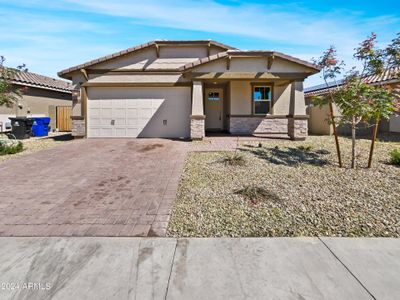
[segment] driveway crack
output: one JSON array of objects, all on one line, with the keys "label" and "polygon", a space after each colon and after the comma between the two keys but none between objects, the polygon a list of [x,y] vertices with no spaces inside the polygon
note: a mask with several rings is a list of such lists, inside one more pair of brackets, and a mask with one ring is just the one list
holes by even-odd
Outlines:
[{"label": "driveway crack", "polygon": [[166,288],[165,297],[164,299],[166,300],[168,295],[170,283],[171,277],[172,272],[175,261],[177,247],[178,245],[178,239],[176,239],[175,242],[175,246],[172,259],[170,271],[168,278],[167,284]]},{"label": "driveway crack", "polygon": [[368,289],[346,265],[333,251],[318,235],[318,239],[329,251],[336,259],[350,274],[361,286],[372,298],[372,299],[376,300],[377,299]]}]

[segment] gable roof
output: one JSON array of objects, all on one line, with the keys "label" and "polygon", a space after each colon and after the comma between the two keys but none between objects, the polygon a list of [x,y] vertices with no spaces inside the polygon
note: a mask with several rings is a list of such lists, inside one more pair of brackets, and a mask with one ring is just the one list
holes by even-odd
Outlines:
[{"label": "gable roof", "polygon": [[106,56],[101,57],[79,65],[72,67],[66,69],[58,72],[58,76],[65,78],[65,76],[69,73],[80,70],[99,63],[107,61],[114,58],[129,54],[133,52],[141,50],[150,47],[154,46],[171,45],[210,45],[221,48],[225,50],[236,49],[236,48],[227,45],[211,40],[177,40],[173,41],[167,40],[155,40],[143,44],[120,51]]},{"label": "gable roof", "polygon": [[232,49],[225,52],[220,53],[207,57],[199,59],[194,62],[186,64],[180,68],[180,71],[184,71],[189,70],[193,68],[225,57],[277,57],[299,64],[315,70],[320,72],[320,68],[314,64],[294,57],[280,52],[269,50],[249,50],[243,51],[245,50]]},{"label": "gable roof", "polygon": [[[377,75],[367,76],[363,78],[363,82],[367,84],[388,84],[393,82],[396,83],[396,82],[400,83],[400,67],[396,67],[394,68],[389,68],[385,70],[382,74]],[[325,94],[334,89],[338,86],[345,84],[343,79],[336,82],[332,82],[328,83],[328,87],[326,84],[322,84],[310,87],[304,89],[305,96],[314,96],[321,95]]]},{"label": "gable roof", "polygon": [[71,83],[61,80],[56,79],[31,72],[27,72],[16,70],[9,78],[13,84],[33,87],[37,88],[50,90],[62,92],[67,93],[72,93],[73,87]]}]

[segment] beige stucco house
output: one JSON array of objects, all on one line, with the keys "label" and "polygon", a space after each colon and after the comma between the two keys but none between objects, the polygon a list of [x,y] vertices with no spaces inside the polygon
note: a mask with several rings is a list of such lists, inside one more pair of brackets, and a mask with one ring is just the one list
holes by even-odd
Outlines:
[{"label": "beige stucco house", "polygon": [[271,51],[244,51],[213,41],[206,40],[188,41],[166,41],[160,40],[144,44],[64,70],[58,73],[60,77],[72,80],[77,88],[73,95],[73,132],[74,136],[99,137],[157,137],[202,139],[207,132],[223,131],[235,134],[287,134],[293,139],[304,139],[307,134],[307,120],[303,86],[304,79],[320,70],[315,65],[279,52]]},{"label": "beige stucco house", "polygon": [[[323,107],[314,106],[312,99],[313,97],[327,95],[331,89],[335,89],[337,84],[332,83],[329,85],[323,84],[311,87],[305,89],[305,94],[307,109],[307,115],[309,115],[309,122],[308,126],[309,130],[309,134],[318,135],[333,135],[333,127],[328,123],[329,109],[327,105]],[[386,70],[380,75],[372,76],[368,76],[363,79],[365,83],[373,85],[382,85],[389,89],[400,89],[400,77],[399,79],[400,68],[392,68]],[[381,120],[378,127],[380,132],[385,133],[400,133],[400,114],[396,112],[390,116],[390,119],[386,120]],[[349,126],[338,126],[338,134],[348,135],[351,134],[351,130]],[[367,128],[360,128],[359,134],[370,134],[372,129],[365,127]],[[334,114],[339,117],[340,113],[334,105]],[[338,81],[337,85],[342,85],[342,81]]]},{"label": "beige stucco house", "polygon": [[72,107],[71,95],[73,89],[70,83],[62,80],[58,80],[53,78],[30,72],[26,72],[18,71],[10,79],[14,89],[23,89],[23,93],[21,99],[11,107],[0,106],[0,131],[4,131],[11,128],[9,117],[21,116],[32,117],[50,117],[51,121],[49,125],[51,129],[56,129],[57,125],[57,107]]}]

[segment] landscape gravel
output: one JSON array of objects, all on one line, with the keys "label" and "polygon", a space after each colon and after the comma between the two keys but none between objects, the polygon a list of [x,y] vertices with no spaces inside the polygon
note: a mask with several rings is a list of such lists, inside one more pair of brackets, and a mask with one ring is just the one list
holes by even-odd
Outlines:
[{"label": "landscape gravel", "polygon": [[67,143],[74,142],[69,138],[69,134],[53,134],[49,137],[45,138],[33,138],[20,141],[24,144],[24,151],[15,154],[5,155],[0,155],[0,162],[11,159],[21,156],[29,154],[46,149],[50,148]]},{"label": "landscape gravel", "polygon": [[[370,140],[362,139],[357,141],[357,169],[350,169],[351,140],[347,138],[340,139],[345,168],[338,167],[333,137],[309,137],[306,141],[298,142],[282,140],[263,140],[261,148],[258,141],[243,143],[237,151],[244,156],[245,166],[233,166],[223,162],[233,152],[217,152],[189,153],[181,180],[176,201],[167,234],[176,237],[218,237],[222,236],[237,237],[283,236],[297,236],[400,237],[400,168],[389,164],[391,150],[400,148],[400,142],[380,141],[376,145],[373,167],[369,169],[365,168],[369,152]],[[261,187],[276,195],[278,199],[263,198],[254,202],[235,192],[248,186]]]}]

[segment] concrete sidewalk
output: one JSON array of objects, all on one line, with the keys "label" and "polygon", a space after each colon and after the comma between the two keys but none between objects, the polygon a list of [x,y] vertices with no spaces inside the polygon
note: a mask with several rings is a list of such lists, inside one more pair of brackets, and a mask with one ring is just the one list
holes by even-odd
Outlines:
[{"label": "concrete sidewalk", "polygon": [[398,299],[400,294],[400,239],[293,238],[191,239],[143,238],[94,238],[73,237],[69,238],[0,238],[0,299]]}]

